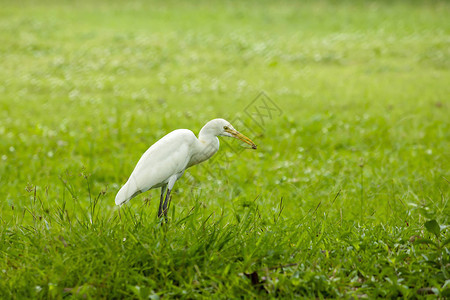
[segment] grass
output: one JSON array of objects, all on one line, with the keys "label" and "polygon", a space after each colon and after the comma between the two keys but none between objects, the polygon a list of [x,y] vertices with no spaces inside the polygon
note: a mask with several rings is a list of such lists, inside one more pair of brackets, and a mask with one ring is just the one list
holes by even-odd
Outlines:
[{"label": "grass", "polygon": [[[380,2],[353,1],[316,1],[294,2],[238,1],[183,3],[174,2],[69,1],[3,1],[0,22],[0,210],[0,299],[87,297],[92,298],[307,298],[448,297],[450,292],[449,259],[449,106],[450,83],[449,4],[444,1]],[[223,116],[259,145],[258,151],[245,150],[235,141],[221,139],[222,148],[213,160],[192,168],[177,182],[166,226],[156,219],[159,194],[157,190],[141,195],[120,209],[114,206],[114,195],[129,175],[141,154],[157,139],[175,128],[190,128],[196,133],[209,119]],[[275,111],[264,110],[262,90],[272,101],[265,100]]]}]

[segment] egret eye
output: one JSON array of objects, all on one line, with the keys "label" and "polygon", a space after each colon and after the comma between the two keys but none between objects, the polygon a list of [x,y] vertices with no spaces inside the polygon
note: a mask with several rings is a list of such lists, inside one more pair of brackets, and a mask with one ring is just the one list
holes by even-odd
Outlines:
[{"label": "egret eye", "polygon": [[223,130],[228,130],[230,128],[227,126],[222,127],[225,129]]}]

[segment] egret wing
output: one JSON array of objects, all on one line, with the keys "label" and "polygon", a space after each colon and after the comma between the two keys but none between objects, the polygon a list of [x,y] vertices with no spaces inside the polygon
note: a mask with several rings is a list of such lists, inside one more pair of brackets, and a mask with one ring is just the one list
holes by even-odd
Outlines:
[{"label": "egret wing", "polygon": [[169,133],[154,144],[142,155],[126,184],[120,190],[116,197],[116,204],[121,204],[129,200],[141,192],[167,184],[168,179],[173,175],[183,172],[191,158],[193,145],[196,141],[196,137],[190,130],[180,129]]}]

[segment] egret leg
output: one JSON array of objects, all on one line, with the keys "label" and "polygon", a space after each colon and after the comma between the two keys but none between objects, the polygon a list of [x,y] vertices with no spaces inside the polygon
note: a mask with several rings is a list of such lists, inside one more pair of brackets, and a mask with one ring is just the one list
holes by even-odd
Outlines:
[{"label": "egret leg", "polygon": [[163,202],[162,213],[159,213],[159,217],[161,217],[163,213],[166,220],[167,222],[167,213],[168,207],[167,207],[170,200],[170,194],[173,187],[175,183],[182,175],[184,171],[181,172],[176,174],[170,177],[166,186],[167,188],[167,192],[164,203]]},{"label": "egret leg", "polygon": [[167,192],[163,206],[163,211],[166,221],[167,219],[168,202],[170,201],[170,197],[171,189],[168,189]]},{"label": "egret leg", "polygon": [[166,191],[167,185],[163,186],[161,188],[160,202],[158,212],[158,218],[160,218],[163,214],[163,207],[164,195]]}]

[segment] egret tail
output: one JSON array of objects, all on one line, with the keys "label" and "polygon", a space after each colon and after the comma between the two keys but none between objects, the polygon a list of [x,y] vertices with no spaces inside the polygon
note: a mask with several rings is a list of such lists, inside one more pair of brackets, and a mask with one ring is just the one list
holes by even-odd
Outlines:
[{"label": "egret tail", "polygon": [[134,180],[129,180],[119,191],[116,196],[115,200],[115,204],[117,205],[121,205],[125,203],[137,195],[141,193],[141,192],[138,188]]}]

